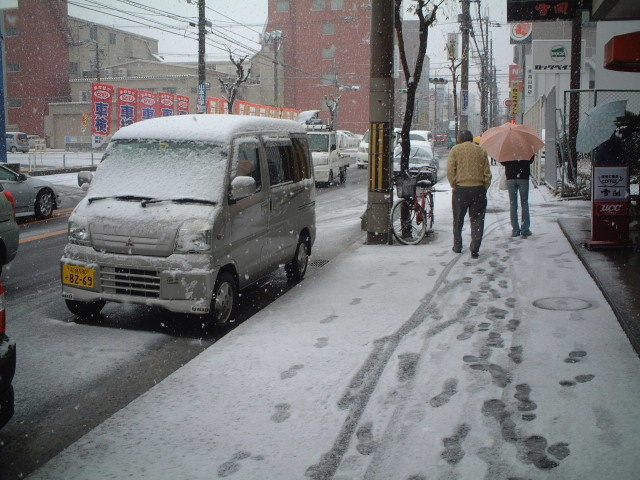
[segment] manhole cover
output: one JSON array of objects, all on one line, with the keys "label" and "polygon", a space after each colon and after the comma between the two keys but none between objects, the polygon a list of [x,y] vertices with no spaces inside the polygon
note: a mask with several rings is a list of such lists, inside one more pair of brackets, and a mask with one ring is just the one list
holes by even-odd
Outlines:
[{"label": "manhole cover", "polygon": [[549,297],[534,301],[533,305],[541,309],[563,311],[572,311],[590,308],[592,304],[585,300],[577,298],[565,297]]}]

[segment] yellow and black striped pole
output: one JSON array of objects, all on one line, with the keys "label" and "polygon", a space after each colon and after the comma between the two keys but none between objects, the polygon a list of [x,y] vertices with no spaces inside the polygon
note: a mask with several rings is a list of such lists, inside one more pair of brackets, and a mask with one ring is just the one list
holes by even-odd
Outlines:
[{"label": "yellow and black striped pole", "polygon": [[372,0],[370,100],[369,109],[370,126],[368,202],[366,211],[362,219],[363,229],[367,231],[367,243],[384,244],[390,242],[389,216],[393,200],[391,179],[392,165],[392,134],[394,105],[393,100],[393,48],[394,22],[389,20],[394,18],[394,2],[387,0]]}]

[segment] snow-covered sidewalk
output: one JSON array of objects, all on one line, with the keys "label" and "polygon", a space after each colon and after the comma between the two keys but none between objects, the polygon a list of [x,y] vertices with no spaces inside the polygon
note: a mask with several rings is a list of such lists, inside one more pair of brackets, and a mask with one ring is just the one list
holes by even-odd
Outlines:
[{"label": "snow-covered sidewalk", "polygon": [[49,480],[148,479],[381,479],[632,479],[640,469],[637,449],[639,434],[640,363],[611,309],[560,230],[556,218],[589,215],[588,203],[558,201],[543,188],[531,190],[532,237],[511,239],[507,193],[497,189],[497,167],[493,167],[496,180],[490,190],[484,240],[479,259],[451,252],[450,192],[437,193],[435,232],[420,246],[355,245],[74,444],[28,478]]}]

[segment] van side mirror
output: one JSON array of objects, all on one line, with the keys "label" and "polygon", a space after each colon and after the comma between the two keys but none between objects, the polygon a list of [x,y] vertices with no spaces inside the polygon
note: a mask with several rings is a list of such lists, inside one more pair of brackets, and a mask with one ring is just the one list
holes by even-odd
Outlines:
[{"label": "van side mirror", "polygon": [[93,174],[92,172],[88,171],[82,171],[78,173],[78,186],[81,187],[85,184],[90,184],[92,180]]},{"label": "van side mirror", "polygon": [[229,195],[229,199],[230,203],[234,203],[239,200],[254,194],[256,191],[256,182],[254,178],[249,176],[239,176],[234,178],[231,182],[231,186]]},{"label": "van side mirror", "polygon": [[330,149],[330,151],[332,151],[336,150],[337,146],[336,148],[336,144],[331,144]]}]

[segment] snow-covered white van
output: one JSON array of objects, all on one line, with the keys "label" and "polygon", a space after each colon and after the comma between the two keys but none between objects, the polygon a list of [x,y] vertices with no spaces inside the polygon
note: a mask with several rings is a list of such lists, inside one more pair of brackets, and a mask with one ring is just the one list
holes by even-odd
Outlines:
[{"label": "snow-covered white van", "polygon": [[79,316],[98,314],[108,301],[158,306],[171,311],[201,315],[220,326],[232,319],[239,291],[284,264],[289,278],[299,280],[304,277],[315,238],[315,191],[312,164],[305,127],[294,121],[231,115],[185,115],[145,120],[121,129],[113,136],[85,196],[69,218],[68,242],[61,260],[62,293],[71,312]]}]

